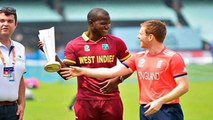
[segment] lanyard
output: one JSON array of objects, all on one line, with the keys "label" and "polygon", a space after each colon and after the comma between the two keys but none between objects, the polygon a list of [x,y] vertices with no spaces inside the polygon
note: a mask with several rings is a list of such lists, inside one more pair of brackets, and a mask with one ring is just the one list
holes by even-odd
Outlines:
[{"label": "lanyard", "polygon": [[[11,46],[9,50],[9,55],[11,50],[12,51],[13,57],[13,59],[12,64],[15,65],[16,61],[15,57],[16,59],[16,54],[14,46]],[[4,65],[5,67],[6,65],[6,63],[3,55],[1,49],[0,51],[0,57]]]}]

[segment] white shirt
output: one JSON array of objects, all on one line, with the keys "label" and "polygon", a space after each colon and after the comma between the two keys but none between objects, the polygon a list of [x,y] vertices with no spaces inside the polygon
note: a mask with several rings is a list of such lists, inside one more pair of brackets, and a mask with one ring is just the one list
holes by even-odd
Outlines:
[{"label": "white shirt", "polygon": [[[5,60],[6,64],[5,66],[4,65],[2,61],[2,59],[0,59],[0,101],[16,101],[18,98],[18,94],[20,82],[22,76],[26,71],[26,63],[25,48],[23,45],[15,41],[11,40],[11,46],[14,46],[15,53],[16,55],[15,59],[16,59],[15,65],[12,64],[13,60],[13,54],[12,50],[9,49],[4,45],[0,42],[0,49],[2,53]],[[8,67],[13,67],[14,65],[14,81],[10,81],[8,77],[5,77],[3,73],[4,71],[4,67]]]}]

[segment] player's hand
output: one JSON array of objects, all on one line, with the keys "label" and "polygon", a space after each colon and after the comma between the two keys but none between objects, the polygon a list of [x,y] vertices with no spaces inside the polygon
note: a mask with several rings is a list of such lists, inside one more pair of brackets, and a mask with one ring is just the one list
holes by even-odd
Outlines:
[{"label": "player's hand", "polygon": [[76,67],[72,66],[71,67],[67,67],[63,68],[60,69],[60,74],[61,74],[63,78],[70,79],[70,78],[83,75],[83,72],[81,68],[80,67]]},{"label": "player's hand", "polygon": [[40,41],[38,41],[38,48],[43,52],[44,52],[43,48],[44,44]]},{"label": "player's hand", "polygon": [[115,77],[117,78],[111,78],[104,81],[99,84],[104,85],[101,89],[100,87],[100,91],[103,93],[110,93],[111,92],[119,86],[117,85],[121,82],[120,81],[119,77]]},{"label": "player's hand", "polygon": [[69,80],[65,77],[63,77],[61,73],[62,71],[60,68],[59,71],[56,72],[65,80]]},{"label": "player's hand", "polygon": [[144,108],[148,108],[148,109],[145,113],[144,111],[145,116],[147,116],[155,113],[159,111],[163,104],[160,100],[155,100],[149,103],[145,106],[144,107]]}]

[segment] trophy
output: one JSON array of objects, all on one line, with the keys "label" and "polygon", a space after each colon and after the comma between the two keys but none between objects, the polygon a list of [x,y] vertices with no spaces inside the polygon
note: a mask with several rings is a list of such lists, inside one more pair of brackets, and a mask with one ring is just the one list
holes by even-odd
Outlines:
[{"label": "trophy", "polygon": [[38,35],[40,40],[43,44],[43,49],[48,62],[46,63],[45,68],[44,66],[45,71],[50,72],[57,72],[60,68],[61,67],[60,63],[55,60],[55,54],[56,56],[55,49],[55,40],[54,27],[49,28],[51,29],[47,29],[39,30],[39,35]]}]

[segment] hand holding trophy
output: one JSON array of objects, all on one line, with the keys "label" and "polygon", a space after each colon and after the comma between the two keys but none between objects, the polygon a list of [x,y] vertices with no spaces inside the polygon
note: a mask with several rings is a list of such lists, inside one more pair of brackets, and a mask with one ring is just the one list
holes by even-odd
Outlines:
[{"label": "hand holding trophy", "polygon": [[52,27],[49,29],[39,30],[39,35],[38,35],[40,40],[44,45],[43,44],[43,49],[48,62],[47,63],[44,68],[46,70],[44,71],[51,72],[57,72],[60,68],[61,67],[60,63],[55,60],[55,54],[56,56],[55,49],[55,38],[54,27]]}]

